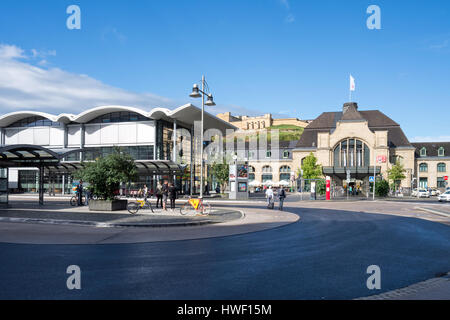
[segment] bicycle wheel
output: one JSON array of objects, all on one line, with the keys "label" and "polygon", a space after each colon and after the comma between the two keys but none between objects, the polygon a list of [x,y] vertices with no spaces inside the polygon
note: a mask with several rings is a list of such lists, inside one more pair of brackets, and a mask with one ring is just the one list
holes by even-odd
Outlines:
[{"label": "bicycle wheel", "polygon": [[183,215],[192,214],[196,212],[196,211],[189,202],[187,202],[181,206],[180,209],[180,214]]},{"label": "bicycle wheel", "polygon": [[211,207],[210,204],[206,203],[202,203],[199,207],[198,210],[201,215],[207,216],[209,215],[211,211]]},{"label": "bicycle wheel", "polygon": [[128,212],[132,213],[130,214],[135,214],[139,211],[140,207],[138,203],[132,202],[127,204],[127,208]]},{"label": "bicycle wheel", "polygon": [[74,195],[70,200],[71,207],[72,206],[77,206],[77,199]]}]

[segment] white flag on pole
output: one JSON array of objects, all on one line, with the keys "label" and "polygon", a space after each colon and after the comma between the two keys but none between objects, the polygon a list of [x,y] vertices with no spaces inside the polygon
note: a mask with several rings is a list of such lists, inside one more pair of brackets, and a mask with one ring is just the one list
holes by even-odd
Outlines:
[{"label": "white flag on pole", "polygon": [[355,91],[355,80],[352,76],[351,74],[350,76],[350,91]]}]

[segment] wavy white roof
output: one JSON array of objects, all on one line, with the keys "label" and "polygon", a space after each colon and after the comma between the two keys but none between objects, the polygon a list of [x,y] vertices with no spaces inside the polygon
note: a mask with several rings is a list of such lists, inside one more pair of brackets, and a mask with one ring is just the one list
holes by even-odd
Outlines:
[{"label": "wavy white roof", "polygon": [[[43,117],[54,122],[58,122],[66,124],[71,123],[86,123],[102,115],[114,112],[127,111],[134,112],[148,118],[157,120],[162,119],[170,121],[176,120],[190,126],[194,124],[194,121],[201,121],[201,109],[191,104],[187,104],[172,110],[165,108],[155,108],[149,111],[133,107],[125,106],[102,106],[93,108],[85,111],[77,115],[65,113],[54,115],[48,113],[33,111],[21,111],[9,113],[0,117],[0,128],[5,128],[16,122],[29,117],[38,116]],[[211,128],[216,128],[220,130],[231,129],[237,129],[234,126],[206,112],[204,114],[204,124],[205,130]]]}]

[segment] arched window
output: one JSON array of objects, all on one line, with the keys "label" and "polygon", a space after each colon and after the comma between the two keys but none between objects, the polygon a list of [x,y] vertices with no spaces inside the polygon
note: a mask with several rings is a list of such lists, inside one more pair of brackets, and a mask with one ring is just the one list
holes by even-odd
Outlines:
[{"label": "arched window", "polygon": [[19,128],[28,127],[39,127],[43,126],[50,127],[58,127],[62,124],[58,122],[54,122],[46,118],[38,116],[32,116],[34,117],[29,117],[18,121],[10,125],[9,127],[21,127]]},{"label": "arched window", "polygon": [[334,167],[368,167],[370,164],[370,150],[368,146],[362,141],[357,139],[350,138],[343,140],[338,144],[337,144],[334,150]]},{"label": "arched window", "polygon": [[419,171],[422,172],[428,172],[428,164],[425,163],[421,163],[419,166]]},{"label": "arched window", "polygon": [[441,146],[438,150],[438,156],[445,156],[445,149],[442,147]]},{"label": "arched window", "polygon": [[88,122],[91,123],[109,123],[128,122],[147,121],[151,120],[149,118],[145,117],[140,114],[134,112],[125,111],[121,112],[118,112],[108,113],[100,116]]},{"label": "arched window", "polygon": [[262,180],[263,184],[264,182],[269,180],[273,180],[272,169],[270,166],[264,166],[262,169]]},{"label": "arched window", "polygon": [[249,176],[249,181],[254,181],[255,179],[255,168],[253,166],[249,166],[248,168]]},{"label": "arched window", "polygon": [[444,163],[439,163],[437,166],[437,171],[440,172],[446,172],[446,164]]},{"label": "arched window", "polygon": [[424,147],[422,147],[420,151],[420,156],[427,156],[427,149]]},{"label": "arched window", "polygon": [[284,150],[283,153],[283,158],[286,159],[290,157],[290,153],[289,150]]},{"label": "arched window", "polygon": [[278,180],[282,181],[283,180],[288,181],[290,180],[291,172],[291,168],[288,166],[283,166],[281,167],[280,168],[280,179]]}]

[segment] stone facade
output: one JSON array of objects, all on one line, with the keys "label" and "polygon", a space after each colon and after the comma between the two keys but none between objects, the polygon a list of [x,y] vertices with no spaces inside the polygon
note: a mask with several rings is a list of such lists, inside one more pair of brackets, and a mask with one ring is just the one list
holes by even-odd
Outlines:
[{"label": "stone facade", "polygon": [[304,128],[308,125],[310,121],[304,120],[300,120],[296,118],[292,118],[274,119],[271,114],[266,114],[262,116],[253,117],[245,116],[233,116],[230,111],[225,113],[219,114],[218,113],[217,117],[237,127],[241,130],[260,130],[268,128],[272,126],[281,125],[293,125]]}]

